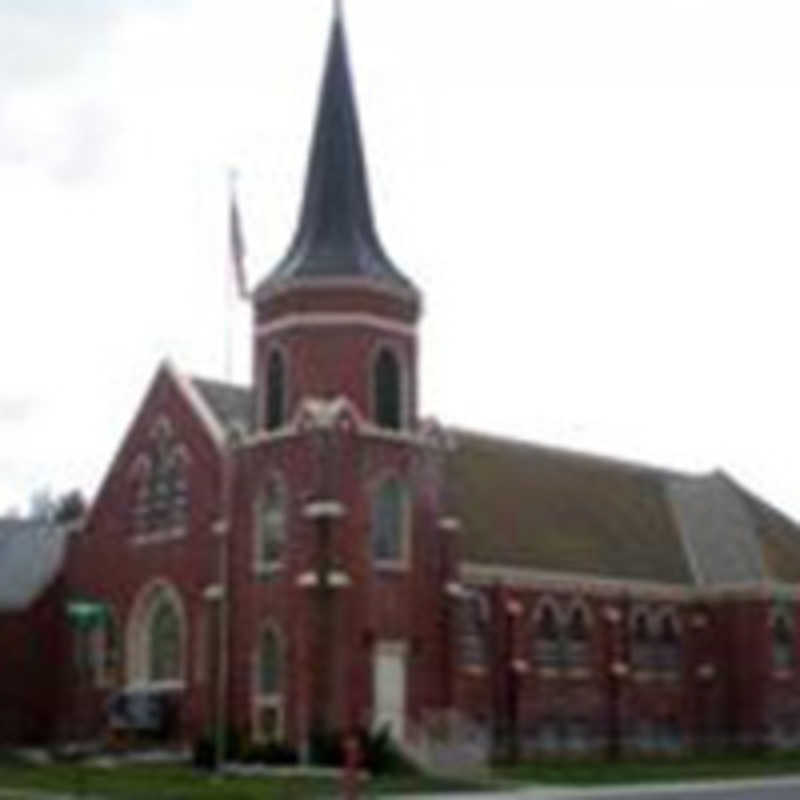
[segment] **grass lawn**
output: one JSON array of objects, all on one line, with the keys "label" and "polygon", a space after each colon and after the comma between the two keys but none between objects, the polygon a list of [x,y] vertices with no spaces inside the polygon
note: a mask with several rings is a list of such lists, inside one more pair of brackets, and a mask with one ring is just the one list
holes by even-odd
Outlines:
[{"label": "grass lawn", "polygon": [[[325,797],[334,796],[341,792],[341,784],[333,779],[310,777],[233,777],[220,779],[182,767],[142,766],[105,769],[65,765],[33,767],[3,762],[0,766],[0,790],[20,791],[20,799],[25,797],[24,791],[60,794],[101,796],[118,800],[148,800],[153,797],[168,800],[262,800]],[[460,781],[446,781],[427,777],[410,776],[406,777],[384,777],[371,780],[364,791],[364,797],[380,797],[396,793],[454,791],[477,788]],[[16,800],[16,795],[4,795],[1,800]]]},{"label": "grass lawn", "polygon": [[541,762],[499,767],[494,772],[495,776],[517,784],[534,784],[583,786],[633,783],[756,778],[771,776],[800,775],[800,753],[765,753],[756,755],[726,755],[686,758],[670,760],[603,762]]}]

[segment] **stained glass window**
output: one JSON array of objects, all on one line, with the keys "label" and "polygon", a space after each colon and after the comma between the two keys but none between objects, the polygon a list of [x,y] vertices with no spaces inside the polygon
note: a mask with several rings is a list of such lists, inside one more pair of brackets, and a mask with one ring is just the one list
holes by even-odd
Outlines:
[{"label": "stained glass window", "polygon": [[571,613],[566,633],[567,633],[566,653],[567,661],[571,666],[582,666],[588,661],[589,651],[589,636],[585,610],[577,606]]},{"label": "stained glass window", "polygon": [[468,667],[485,667],[487,663],[488,610],[484,598],[479,594],[471,594],[462,600],[460,607],[460,616],[461,626],[460,637],[461,663]]},{"label": "stained glass window", "polygon": [[258,557],[259,564],[273,564],[281,561],[283,554],[286,537],[286,523],[287,511],[286,492],[282,481],[275,477],[269,484],[257,501]]},{"label": "stained glass window", "polygon": [[372,540],[373,558],[380,562],[401,561],[404,556],[404,541],[406,514],[407,494],[404,486],[399,480],[392,478],[383,482],[377,492],[374,500],[372,526]]},{"label": "stained glass window", "polygon": [[181,676],[181,627],[179,615],[170,597],[165,592],[161,591],[153,598],[148,630],[149,680],[153,682],[179,680]]},{"label": "stained glass window", "polygon": [[148,451],[141,455],[134,472],[136,529],[140,534],[178,529],[186,523],[189,506],[189,492],[187,468],[188,460],[186,449],[177,441],[168,422],[162,419],[152,430]]},{"label": "stained glass window", "polygon": [[778,613],[775,617],[773,624],[772,636],[773,642],[773,660],[775,669],[788,669],[793,667],[795,662],[794,641],[794,633],[793,628],[786,613]]},{"label": "stained glass window", "polygon": [[561,666],[563,653],[560,628],[554,608],[550,604],[546,604],[541,607],[536,624],[534,643],[534,658],[541,666]]}]

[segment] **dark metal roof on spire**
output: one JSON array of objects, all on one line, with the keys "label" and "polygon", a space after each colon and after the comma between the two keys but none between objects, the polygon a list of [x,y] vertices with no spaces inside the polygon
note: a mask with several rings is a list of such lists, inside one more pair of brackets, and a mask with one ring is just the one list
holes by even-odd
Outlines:
[{"label": "dark metal roof on spire", "polygon": [[299,224],[288,253],[258,289],[257,294],[268,291],[273,285],[287,281],[324,278],[364,279],[417,293],[410,281],[395,267],[386,254],[375,229],[369,195],[369,189],[349,64],[344,26],[341,14],[338,10],[334,14]]}]

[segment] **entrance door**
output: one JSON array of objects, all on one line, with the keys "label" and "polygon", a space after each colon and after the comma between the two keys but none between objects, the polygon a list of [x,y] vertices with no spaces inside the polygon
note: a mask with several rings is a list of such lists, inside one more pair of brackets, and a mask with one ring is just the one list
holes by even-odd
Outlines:
[{"label": "entrance door", "polygon": [[378,729],[388,725],[392,738],[399,742],[404,741],[405,731],[406,701],[406,671],[407,649],[405,642],[395,641],[378,641],[375,647],[373,671],[373,728]]}]

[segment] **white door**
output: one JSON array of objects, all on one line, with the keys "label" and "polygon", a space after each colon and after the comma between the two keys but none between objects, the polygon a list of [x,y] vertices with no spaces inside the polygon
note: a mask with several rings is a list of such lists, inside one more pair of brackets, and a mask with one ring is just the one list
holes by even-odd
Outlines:
[{"label": "white door", "polygon": [[392,737],[399,742],[403,742],[405,735],[406,688],[406,670],[407,648],[405,642],[391,641],[378,641],[374,653],[373,676],[373,725],[376,730],[388,724]]}]

